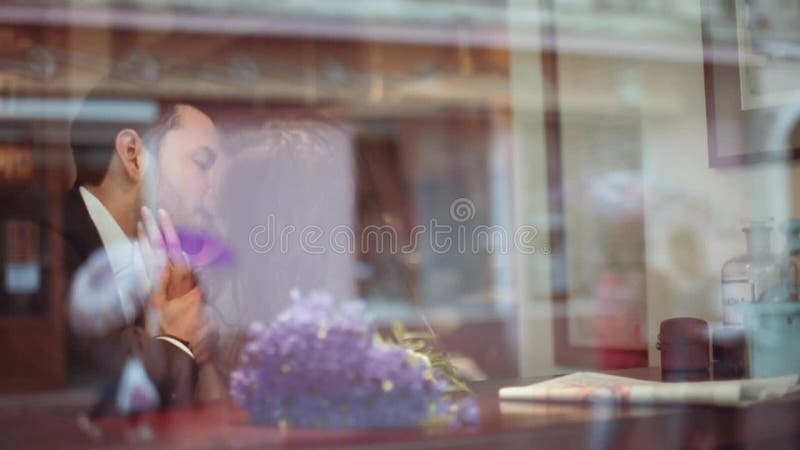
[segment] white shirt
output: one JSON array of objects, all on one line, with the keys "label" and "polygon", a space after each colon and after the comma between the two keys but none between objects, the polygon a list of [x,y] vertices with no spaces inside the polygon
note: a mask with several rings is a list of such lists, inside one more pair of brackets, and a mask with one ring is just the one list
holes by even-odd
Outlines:
[{"label": "white shirt", "polygon": [[[135,249],[134,245],[99,199],[81,185],[79,191],[92,221],[98,233],[109,260],[122,304],[122,309],[125,313],[127,318],[132,321],[136,317],[135,302],[127,301],[124,291],[121,287],[127,284],[126,277],[135,277],[134,268]],[[189,348],[177,339],[167,336],[156,336],[156,338],[169,342],[194,358],[193,354]]]},{"label": "white shirt", "polygon": [[[126,285],[124,278],[132,275],[134,251],[132,243],[122,230],[120,226],[98,198],[84,187],[80,187],[79,191],[92,221],[98,232],[109,261],[121,299],[125,300],[124,290],[120,287]],[[132,319],[129,313],[135,316],[135,312],[126,311],[126,317]],[[131,302],[123,301],[123,304],[127,307],[131,306]]]}]

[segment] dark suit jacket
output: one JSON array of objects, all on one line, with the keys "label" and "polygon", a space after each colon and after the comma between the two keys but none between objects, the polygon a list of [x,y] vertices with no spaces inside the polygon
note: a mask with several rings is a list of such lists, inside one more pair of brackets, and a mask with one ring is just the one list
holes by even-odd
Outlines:
[{"label": "dark suit jacket", "polygon": [[[192,358],[170,343],[150,337],[143,327],[143,322],[139,316],[136,322],[116,330],[103,337],[85,338],[74,334],[70,336],[70,347],[71,359],[88,363],[94,371],[110,383],[110,391],[114,392],[125,362],[132,355],[140,358],[150,378],[158,389],[162,406],[177,403],[187,402],[192,399],[197,378],[197,368]],[[98,231],[94,225],[77,187],[73,187],[65,196],[62,232],[58,233],[63,239],[63,250],[66,281],[65,285],[69,286],[76,271],[97,250],[103,247]],[[106,411],[95,411],[100,414]],[[106,407],[112,405],[100,405]]]}]

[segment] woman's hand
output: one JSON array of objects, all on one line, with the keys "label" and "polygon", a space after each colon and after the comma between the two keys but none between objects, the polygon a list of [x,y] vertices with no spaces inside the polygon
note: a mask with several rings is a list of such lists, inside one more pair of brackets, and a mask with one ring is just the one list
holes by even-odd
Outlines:
[{"label": "woman's hand", "polygon": [[158,323],[162,332],[188,342],[198,362],[204,362],[210,357],[217,340],[217,330],[208,307],[205,303],[202,291],[190,266],[188,257],[182,249],[175,227],[168,214],[162,208],[158,212],[158,222],[148,208],[142,207],[142,221],[138,225],[138,243],[141,253],[144,267],[143,271],[150,280],[157,280],[148,304],[154,308],[158,318]]}]

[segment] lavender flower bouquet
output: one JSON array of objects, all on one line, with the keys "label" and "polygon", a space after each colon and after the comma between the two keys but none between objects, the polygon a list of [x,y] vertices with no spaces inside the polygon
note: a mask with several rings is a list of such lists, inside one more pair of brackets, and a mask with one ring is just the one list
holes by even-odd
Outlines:
[{"label": "lavender flower bouquet", "polygon": [[468,425],[477,423],[479,414],[476,402],[469,396],[457,402],[451,395],[452,383],[430,364],[425,356],[394,343],[387,343],[377,338],[372,321],[365,315],[363,301],[336,301],[325,292],[313,292],[306,296],[293,292],[293,304],[268,327],[255,323],[249,329],[249,341],[242,353],[239,368],[232,373],[230,390],[234,401],[248,412],[252,421],[259,424],[308,428],[391,428],[433,425]]}]

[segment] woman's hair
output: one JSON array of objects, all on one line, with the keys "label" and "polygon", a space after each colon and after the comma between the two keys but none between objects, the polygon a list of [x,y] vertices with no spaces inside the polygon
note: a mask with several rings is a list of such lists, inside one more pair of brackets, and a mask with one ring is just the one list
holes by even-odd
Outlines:
[{"label": "woman's hair", "polygon": [[[253,320],[269,320],[288,304],[290,290],[296,288],[301,290],[324,289],[338,296],[350,297],[354,294],[353,262],[355,255],[332,248],[330,241],[333,228],[353,227],[354,186],[351,143],[347,132],[329,121],[306,116],[294,116],[271,120],[258,129],[244,130],[236,134],[228,143],[231,161],[222,178],[219,200],[220,212],[228,239],[237,255],[238,265],[234,271],[238,289],[236,299],[243,324]],[[304,236],[314,242],[301,242]]]}]

